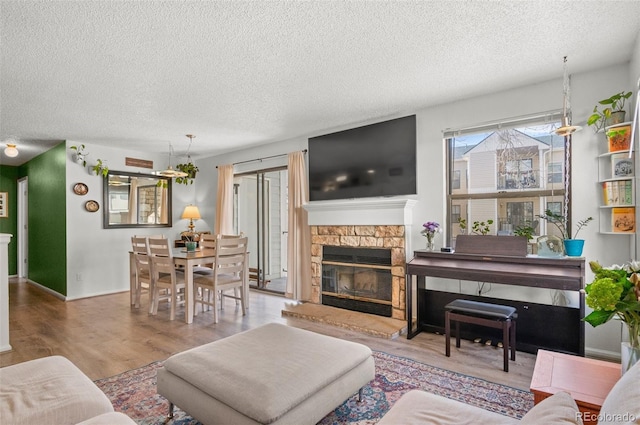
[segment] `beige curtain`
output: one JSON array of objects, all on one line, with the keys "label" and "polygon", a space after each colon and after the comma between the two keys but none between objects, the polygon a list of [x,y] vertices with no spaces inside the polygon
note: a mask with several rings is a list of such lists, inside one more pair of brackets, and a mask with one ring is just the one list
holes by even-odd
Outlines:
[{"label": "beige curtain", "polygon": [[307,212],[302,206],[308,202],[308,187],[303,152],[293,152],[288,155],[288,253],[286,297],[304,301],[311,300],[311,254],[310,231],[308,224]]},{"label": "beige curtain", "polygon": [[218,167],[218,182],[216,208],[215,233],[218,234],[233,234],[233,188],[234,170],[233,165],[224,165]]}]

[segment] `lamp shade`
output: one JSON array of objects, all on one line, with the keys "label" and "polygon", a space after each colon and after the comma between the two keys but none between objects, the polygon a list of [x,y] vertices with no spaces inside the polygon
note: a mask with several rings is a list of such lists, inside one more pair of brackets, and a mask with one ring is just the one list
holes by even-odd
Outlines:
[{"label": "lamp shade", "polygon": [[19,153],[17,149],[15,144],[7,144],[7,146],[4,151],[5,155],[8,157],[14,157],[18,156]]},{"label": "lamp shade", "polygon": [[199,219],[202,217],[201,216],[197,207],[198,206],[191,205],[187,205],[189,206],[186,206],[182,214],[181,218],[184,219]]}]

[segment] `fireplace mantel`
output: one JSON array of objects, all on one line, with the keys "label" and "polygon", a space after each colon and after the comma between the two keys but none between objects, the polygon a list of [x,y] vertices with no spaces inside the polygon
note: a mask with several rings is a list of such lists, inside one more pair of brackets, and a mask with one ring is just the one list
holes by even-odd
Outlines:
[{"label": "fireplace mantel", "polygon": [[303,206],[308,212],[308,225],[326,226],[345,225],[401,225],[410,226],[412,222],[412,210],[417,201],[413,199],[400,198],[367,198],[361,199],[330,201],[313,201]]}]

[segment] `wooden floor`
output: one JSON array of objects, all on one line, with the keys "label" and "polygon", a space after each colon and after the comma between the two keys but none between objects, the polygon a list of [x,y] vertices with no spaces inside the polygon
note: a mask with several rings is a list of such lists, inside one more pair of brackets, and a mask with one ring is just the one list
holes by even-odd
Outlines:
[{"label": "wooden floor", "polygon": [[[189,326],[184,322],[181,308],[175,321],[168,321],[169,312],[166,305],[161,306],[157,316],[147,314],[148,298],[144,295],[142,309],[130,309],[128,292],[65,302],[35,286],[18,279],[10,279],[10,340],[13,350],[0,354],[0,367],[50,355],[61,355],[68,358],[93,380],[115,375],[157,360],[163,360],[173,354],[271,322],[277,322],[364,344],[375,350],[409,358],[435,366],[518,388],[528,391],[535,360],[535,355],[518,352],[516,362],[511,362],[509,374],[502,370],[502,350],[464,340],[459,350],[453,343],[451,357],[444,356],[444,336],[424,332],[409,340],[404,336],[394,339],[384,339],[329,325],[296,318],[283,318],[280,311],[290,300],[273,295],[254,291],[250,292],[250,308],[244,317],[237,311],[234,300],[227,300],[218,324],[213,324],[211,313],[200,313]],[[260,354],[256,353],[255,361],[260,362]]]}]

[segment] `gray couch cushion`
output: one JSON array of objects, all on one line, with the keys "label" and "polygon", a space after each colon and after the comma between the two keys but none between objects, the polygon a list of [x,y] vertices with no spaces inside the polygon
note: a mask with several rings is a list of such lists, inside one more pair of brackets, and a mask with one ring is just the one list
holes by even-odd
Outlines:
[{"label": "gray couch cushion", "polygon": [[101,414],[113,412],[112,404],[103,392],[69,360],[60,356],[51,356],[22,363],[0,369],[0,416],[2,424],[75,424]]},{"label": "gray couch cushion", "polygon": [[372,354],[369,348],[361,344],[350,342],[279,324],[271,323],[170,357],[164,364],[166,370],[183,379],[212,397],[260,423],[270,423],[359,365],[371,358]]},{"label": "gray couch cushion", "polygon": [[402,396],[384,416],[377,425],[442,425],[446,424],[457,425],[475,425],[482,424],[486,425],[519,424],[516,419],[505,416],[440,396],[419,390],[411,390]]},{"label": "gray couch cushion", "polygon": [[581,414],[579,414],[578,406],[569,393],[565,392],[558,392],[539,403],[530,410],[521,420],[521,425],[538,425],[542,424],[549,425],[582,425]]},{"label": "gray couch cushion", "polygon": [[601,408],[600,415],[602,419],[602,423],[611,424],[640,424],[640,361],[630,368],[614,386],[605,399]]}]

